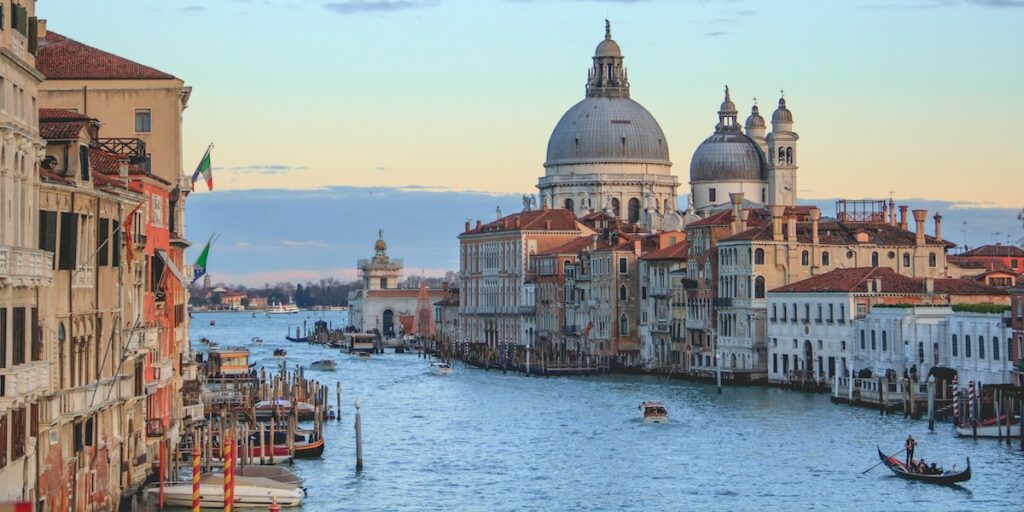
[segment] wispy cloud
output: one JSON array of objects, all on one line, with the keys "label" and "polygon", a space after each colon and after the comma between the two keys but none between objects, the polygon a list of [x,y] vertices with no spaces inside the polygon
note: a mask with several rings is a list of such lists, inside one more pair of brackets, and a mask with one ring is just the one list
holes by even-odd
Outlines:
[{"label": "wispy cloud", "polygon": [[969,3],[990,7],[1001,8],[1009,7],[1012,8],[1024,8],[1024,0],[968,0]]},{"label": "wispy cloud", "polygon": [[344,0],[324,3],[323,6],[327,9],[341,15],[350,15],[368,13],[377,13],[401,11],[437,5],[440,0]]},{"label": "wispy cloud", "polygon": [[327,247],[329,244],[321,240],[282,240],[282,245],[288,247]]},{"label": "wispy cloud", "polygon": [[189,6],[185,6],[178,9],[179,11],[186,12],[196,12],[205,11],[207,7],[200,5],[191,5]]},{"label": "wispy cloud", "polygon": [[728,34],[728,32],[724,31],[713,31],[705,34],[707,36],[714,37],[723,36]]},{"label": "wispy cloud", "polygon": [[215,167],[214,170],[219,171],[243,173],[270,174],[279,174],[296,171],[306,170],[310,168],[306,166],[295,166],[283,164],[251,164],[253,165],[222,167]]}]

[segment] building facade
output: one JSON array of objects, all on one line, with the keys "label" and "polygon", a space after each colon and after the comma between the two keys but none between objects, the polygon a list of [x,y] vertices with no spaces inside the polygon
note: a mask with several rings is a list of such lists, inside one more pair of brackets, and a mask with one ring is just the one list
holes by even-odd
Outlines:
[{"label": "building facade", "polygon": [[684,303],[681,277],[685,275],[688,246],[683,232],[669,232],[661,235],[664,239],[665,246],[645,253],[640,257],[639,267],[640,283],[639,296],[641,312],[639,330],[641,346],[641,361],[644,367],[654,371],[679,372],[684,370],[683,331],[686,309],[680,305]]}]

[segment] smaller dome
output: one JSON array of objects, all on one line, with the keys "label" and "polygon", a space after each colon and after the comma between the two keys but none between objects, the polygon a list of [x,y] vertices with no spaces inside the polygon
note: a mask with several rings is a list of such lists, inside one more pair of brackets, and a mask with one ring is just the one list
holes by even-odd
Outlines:
[{"label": "smaller dome", "polygon": [[698,146],[691,160],[690,173],[690,183],[701,182],[756,181],[767,181],[767,162],[757,143],[747,136],[737,131],[718,131]]},{"label": "smaller dome", "polygon": [[601,41],[597,46],[595,50],[595,57],[622,57],[620,46],[615,41],[609,38]]},{"label": "smaller dome", "polygon": [[746,120],[745,124],[745,128],[749,131],[751,129],[761,129],[766,128],[766,124],[764,119],[759,113],[759,107],[755,104],[752,108],[751,113]]},{"label": "smaller dome", "polygon": [[737,112],[735,104],[731,101],[730,92],[728,87],[726,84],[725,89],[725,96],[723,101],[720,107],[720,113],[733,113]]},{"label": "smaller dome", "polygon": [[780,97],[778,107],[772,115],[772,123],[793,123],[792,113],[786,108],[786,102],[784,97]]}]

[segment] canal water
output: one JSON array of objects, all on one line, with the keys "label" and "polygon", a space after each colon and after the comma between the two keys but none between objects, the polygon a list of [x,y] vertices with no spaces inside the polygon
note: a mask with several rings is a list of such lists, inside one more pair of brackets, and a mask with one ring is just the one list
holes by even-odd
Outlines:
[{"label": "canal water", "polygon": [[[293,469],[304,478],[308,493],[304,511],[551,510],[1024,510],[1024,455],[1019,446],[955,438],[950,424],[938,424],[935,433],[927,432],[927,422],[880,415],[877,411],[831,404],[827,396],[764,388],[725,388],[720,396],[711,385],[635,376],[540,378],[458,367],[450,377],[430,374],[426,361],[413,354],[382,354],[363,361],[333,349],[286,342],[285,333],[321,318],[337,326],[345,324],[345,312],[304,312],[295,315],[253,316],[249,313],[195,313],[191,333],[194,348],[204,336],[224,346],[249,345],[256,367],[276,368],[272,349],[285,347],[290,368],[328,357],[338,361],[337,371],[306,373],[330,386],[340,380],[343,390],[342,420],[325,425],[326,450],[322,460],[297,460]],[[961,469],[970,455],[974,478],[960,487],[943,487],[899,480],[881,465],[864,476],[860,473],[877,462],[876,444],[889,451],[899,451],[908,433],[919,439],[918,456]],[[670,410],[670,424],[649,426],[640,420],[637,405],[643,400],[661,400]],[[355,473],[354,401],[361,400],[365,469]],[[265,339],[263,346],[250,346],[254,335]]]}]

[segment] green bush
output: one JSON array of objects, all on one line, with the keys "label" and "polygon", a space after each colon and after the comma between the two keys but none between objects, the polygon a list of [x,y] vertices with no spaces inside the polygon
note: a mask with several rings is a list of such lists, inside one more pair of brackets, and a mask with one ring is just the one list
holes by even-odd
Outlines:
[{"label": "green bush", "polygon": [[958,312],[980,313],[997,314],[1001,314],[1010,310],[1010,306],[990,303],[981,303],[979,304],[957,304],[952,306],[953,311]]}]

